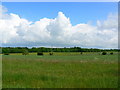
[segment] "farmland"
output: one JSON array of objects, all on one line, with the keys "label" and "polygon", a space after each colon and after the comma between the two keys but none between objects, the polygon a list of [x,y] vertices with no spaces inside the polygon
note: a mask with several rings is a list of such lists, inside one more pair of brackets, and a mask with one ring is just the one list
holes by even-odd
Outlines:
[{"label": "farmland", "polygon": [[29,53],[29,55],[22,55],[21,53],[6,55],[2,55],[2,68],[3,72],[2,75],[3,83],[3,88],[117,88],[118,86],[118,57],[117,53],[112,55],[100,55],[100,53],[98,52],[88,52],[82,54],[82,55],[78,52],[55,52],[54,55],[50,56],[49,53],[45,52],[43,56],[37,56],[36,53]]}]

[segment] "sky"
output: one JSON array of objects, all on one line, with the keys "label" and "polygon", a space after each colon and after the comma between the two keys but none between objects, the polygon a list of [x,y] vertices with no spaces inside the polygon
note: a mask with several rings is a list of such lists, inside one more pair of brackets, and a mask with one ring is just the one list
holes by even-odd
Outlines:
[{"label": "sky", "polygon": [[2,16],[0,19],[0,35],[2,36],[1,43],[2,41],[2,46],[26,46],[30,47],[37,46],[43,46],[48,47],[52,46],[57,47],[71,47],[75,46],[93,48],[117,48],[118,46],[118,31],[117,27],[118,27],[117,19],[118,19],[117,15],[118,7],[118,3],[116,2],[3,2],[1,6],[0,7],[1,12],[0,13]]},{"label": "sky", "polygon": [[65,15],[71,19],[71,23],[74,25],[80,23],[84,23],[91,22],[92,24],[96,24],[96,20],[105,20],[107,18],[108,14],[112,13],[116,13],[118,8],[117,5],[119,3],[113,2],[95,2],[97,3],[93,2],[66,2],[68,3],[62,2],[53,2],[55,3],[51,2],[26,2],[28,3],[22,2],[13,2],[9,3],[3,2],[2,5],[6,7],[8,9],[8,13],[13,13],[17,14],[21,17],[34,22],[40,19],[45,17],[48,18],[54,18],[56,17],[58,12],[60,11],[64,12]]}]

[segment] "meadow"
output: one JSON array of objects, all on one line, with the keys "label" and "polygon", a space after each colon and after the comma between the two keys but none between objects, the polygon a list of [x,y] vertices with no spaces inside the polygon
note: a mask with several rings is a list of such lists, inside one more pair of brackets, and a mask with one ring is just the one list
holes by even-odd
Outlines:
[{"label": "meadow", "polygon": [[117,53],[112,55],[100,55],[100,53],[85,53],[81,55],[81,54],[77,52],[73,53],[61,53],[57,52],[59,53],[54,53],[54,55],[50,56],[49,53],[43,53],[46,55],[42,56],[37,56],[36,53],[31,53],[28,55],[22,55],[21,53],[15,54],[6,55],[2,55],[2,71],[3,69],[2,75],[3,83],[2,81],[3,88],[117,88],[118,86],[118,57]]}]

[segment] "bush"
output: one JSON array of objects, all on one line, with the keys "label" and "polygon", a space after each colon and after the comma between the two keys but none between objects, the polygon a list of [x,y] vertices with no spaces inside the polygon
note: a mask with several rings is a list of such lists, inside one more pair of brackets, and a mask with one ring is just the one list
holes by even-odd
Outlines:
[{"label": "bush", "polygon": [[44,55],[43,52],[37,52],[37,55]]},{"label": "bush", "polygon": [[50,52],[49,55],[53,55],[53,52]]},{"label": "bush", "polygon": [[30,52],[26,49],[24,49],[22,53],[22,55],[28,55],[29,53]]},{"label": "bush", "polygon": [[81,56],[83,53],[84,52],[81,52]]},{"label": "bush", "polygon": [[106,52],[102,52],[102,55],[106,55],[108,53]]},{"label": "bush", "polygon": [[110,55],[113,55],[113,52],[110,52]]}]

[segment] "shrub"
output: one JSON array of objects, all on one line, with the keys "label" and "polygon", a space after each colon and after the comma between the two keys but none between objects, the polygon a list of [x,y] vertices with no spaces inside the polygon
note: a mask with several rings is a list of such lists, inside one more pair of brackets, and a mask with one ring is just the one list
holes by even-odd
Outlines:
[{"label": "shrub", "polygon": [[113,55],[113,52],[110,52],[110,55]]},{"label": "shrub", "polygon": [[37,55],[44,55],[43,52],[37,52]]},{"label": "shrub", "polygon": [[84,52],[81,52],[81,56],[83,53]]},{"label": "shrub", "polygon": [[106,55],[108,53],[104,51],[103,53],[102,51],[102,55]]},{"label": "shrub", "polygon": [[30,52],[26,49],[24,49],[22,53],[22,55],[28,55],[29,53]]},{"label": "shrub", "polygon": [[53,55],[53,52],[50,52],[49,55]]}]

